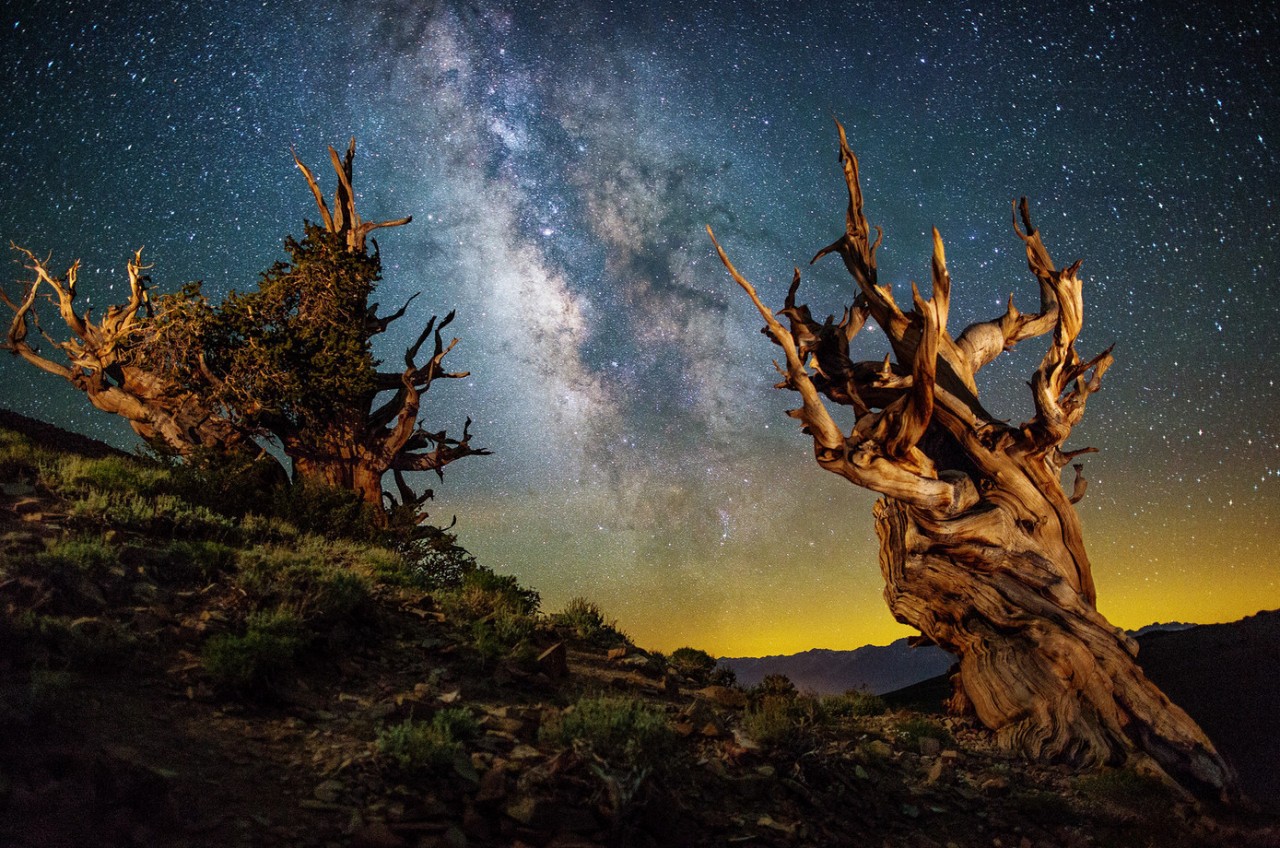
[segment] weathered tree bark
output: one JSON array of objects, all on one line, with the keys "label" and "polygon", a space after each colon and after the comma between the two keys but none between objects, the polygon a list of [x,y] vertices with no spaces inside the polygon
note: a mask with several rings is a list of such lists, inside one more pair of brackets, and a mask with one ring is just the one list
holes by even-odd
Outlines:
[{"label": "weathered tree bark", "polygon": [[[127,265],[131,296],[127,304],[110,306],[96,323],[87,312],[76,312],[78,261],[62,276],[55,276],[32,251],[12,245],[23,257],[25,269],[33,273],[16,299],[0,288],[0,299],[14,312],[4,345],[0,345],[39,369],[62,378],[83,392],[96,408],[124,417],[138,435],[151,444],[185,457],[200,450],[258,455],[258,447],[200,394],[187,388],[165,364],[148,359],[147,340],[158,324],[147,288],[146,269],[139,250]],[[70,334],[65,340],[55,339],[41,324],[35,306],[40,299],[53,304]],[[28,337],[34,327],[50,347],[62,351],[64,362],[43,355]]]},{"label": "weathered tree bark", "polygon": [[[1149,681],[1136,662],[1137,644],[1095,610],[1095,588],[1075,506],[1087,488],[1078,463],[1070,496],[1061,486],[1061,471],[1076,456],[1093,450],[1062,450],[1111,361],[1110,350],[1084,362],[1073,348],[1084,321],[1079,264],[1056,269],[1031,219],[1025,197],[1015,211],[1014,226],[1040,288],[1040,309],[1024,315],[1009,302],[1005,315],[969,326],[954,339],[947,330],[951,283],[941,238],[933,231],[932,296],[926,300],[912,284],[913,308],[905,313],[878,279],[875,255],[883,232],[871,242],[858,176],[858,164],[839,126],[840,151],[849,197],[845,234],[813,258],[839,253],[858,286],[858,295],[837,324],[832,316],[820,324],[795,299],[801,277],[797,269],[780,315],[789,321],[784,328],[716,244],[720,258],[766,320],[765,333],[786,353],[779,387],[798,392],[803,406],[790,412],[812,437],[819,466],[885,496],[874,508],[887,603],[893,615],[960,659],[950,709],[975,713],[1005,748],[1032,757],[1089,767],[1151,758],[1169,776],[1198,796],[1237,797],[1236,777],[1198,726]],[[1050,334],[1050,346],[1031,379],[1035,417],[1013,427],[991,416],[980,404],[975,376],[997,356],[1025,339]],[[854,362],[849,345],[869,317],[884,330],[893,352],[881,362]],[[851,407],[855,423],[846,436],[824,401]]]}]

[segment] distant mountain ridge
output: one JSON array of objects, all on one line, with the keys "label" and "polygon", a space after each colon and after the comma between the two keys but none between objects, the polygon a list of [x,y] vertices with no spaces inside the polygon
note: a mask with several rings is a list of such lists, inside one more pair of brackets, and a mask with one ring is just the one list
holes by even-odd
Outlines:
[{"label": "distant mountain ridge", "polygon": [[[947,673],[955,658],[935,646],[912,648],[904,637],[886,646],[870,645],[851,650],[813,649],[794,654],[751,657],[721,658],[718,663],[733,670],[739,683],[748,686],[756,685],[768,674],[784,674],[801,690],[822,694],[836,694],[851,690],[860,690],[880,695]],[[1187,630],[1197,625],[1181,622],[1152,623],[1129,633],[1136,637],[1155,632]]]},{"label": "distant mountain ridge", "polygon": [[791,655],[780,655],[752,658],[720,658],[720,664],[733,670],[740,684],[751,686],[770,674],[785,674],[800,690],[832,695],[854,689],[878,694],[907,686],[911,684],[946,672],[954,660],[951,655],[936,647],[911,648],[904,637],[886,646],[866,646],[853,650],[814,649]]}]

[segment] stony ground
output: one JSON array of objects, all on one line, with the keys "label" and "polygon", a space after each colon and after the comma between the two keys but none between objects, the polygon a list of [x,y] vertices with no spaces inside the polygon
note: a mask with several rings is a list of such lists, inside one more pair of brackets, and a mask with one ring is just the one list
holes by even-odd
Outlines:
[{"label": "stony ground", "polygon": [[[1154,780],[1126,771],[1087,775],[1009,759],[993,751],[984,732],[963,721],[904,711],[795,720],[793,731],[762,745],[746,731],[747,692],[675,673],[663,659],[624,642],[582,638],[545,620],[533,637],[539,660],[491,660],[477,652],[472,633],[444,614],[428,592],[378,588],[376,621],[342,650],[310,655],[267,693],[217,687],[201,661],[200,646],[235,617],[244,599],[225,582],[159,582],[145,565],[124,565],[102,584],[50,587],[31,577],[0,579],[0,604],[8,617],[40,609],[56,587],[92,611],[73,623],[86,635],[127,633],[126,645],[66,674],[42,675],[0,644],[0,695],[46,687],[29,713],[11,712],[0,740],[0,843],[18,848],[121,846],[365,846],[520,846],[841,845],[1012,848],[1090,848],[1094,846],[1280,846],[1280,821],[1256,811],[1220,809],[1186,799]],[[641,701],[664,716],[675,742],[658,762],[605,756],[587,740],[568,743],[545,734],[585,694]],[[451,763],[410,773],[394,766],[376,744],[380,731],[412,717],[424,720],[445,709],[467,710],[479,726]],[[0,500],[0,545],[9,562],[34,555],[77,523],[57,497],[29,485],[5,484]],[[139,543],[106,529],[110,541]]]}]

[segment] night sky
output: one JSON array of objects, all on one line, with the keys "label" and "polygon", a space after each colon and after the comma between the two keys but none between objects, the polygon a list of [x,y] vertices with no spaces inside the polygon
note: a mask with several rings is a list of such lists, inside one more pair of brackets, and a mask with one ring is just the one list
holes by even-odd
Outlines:
[{"label": "night sky", "polygon": [[[292,144],[332,191],[325,147],[357,136],[356,183],[362,215],[374,220],[414,215],[411,226],[381,232],[384,313],[419,289],[425,294],[379,343],[385,358],[397,358],[430,314],[457,308],[460,343],[446,362],[473,377],[431,387],[426,423],[456,431],[470,414],[476,443],[495,453],[450,465],[433,510],[483,562],[540,590],[551,612],[577,594],[596,600],[640,645],[666,651],[687,643],[725,656],[855,647],[908,635],[884,607],[868,494],[818,468],[776,382],[759,316],[712,255],[706,223],[771,305],[779,306],[792,270],[842,233],[845,199],[832,116],[844,122],[861,163],[869,220],[885,228],[880,280],[928,282],[929,226],[940,228],[954,284],[951,329],[1000,314],[1011,290],[1024,311],[1037,307],[1037,289],[1011,226],[1009,201],[1025,193],[1056,263],[1085,259],[1085,356],[1116,342],[1116,363],[1067,447],[1095,446],[1082,513],[1103,613],[1127,628],[1157,620],[1224,621],[1280,605],[1280,398],[1277,394],[1280,78],[1274,54],[1280,4],[1006,3],[578,2],[27,2],[0,3],[0,238],[82,266],[80,291],[98,310],[125,297],[124,261],[141,245],[162,291],[201,278],[212,295],[250,288],[316,208],[288,153]],[[0,404],[130,447],[130,431],[54,379],[6,356],[0,364]],[[980,384],[989,410],[1020,422],[1032,411],[1026,383],[1045,346],[1034,339],[984,370]],[[836,258],[808,270],[803,293],[818,315],[841,311],[854,287]],[[883,336],[863,331],[856,353],[883,356]]]}]

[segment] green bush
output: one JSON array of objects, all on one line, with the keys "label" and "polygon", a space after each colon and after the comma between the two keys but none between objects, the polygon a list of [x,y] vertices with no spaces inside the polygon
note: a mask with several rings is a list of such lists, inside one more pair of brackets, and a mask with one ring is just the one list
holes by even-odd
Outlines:
[{"label": "green bush", "polygon": [[896,732],[899,739],[914,746],[921,738],[929,737],[938,740],[944,748],[954,745],[954,741],[949,731],[942,725],[935,721],[921,717],[910,717],[898,723],[896,727]]},{"label": "green bush", "polygon": [[1116,804],[1144,814],[1152,814],[1168,808],[1172,798],[1171,790],[1155,777],[1141,774],[1131,768],[1107,768],[1077,779],[1076,786],[1086,797],[1095,802],[1107,802]]},{"label": "green bush", "polygon": [[164,556],[170,569],[179,578],[197,578],[206,581],[233,570],[236,562],[236,549],[218,542],[198,540],[196,541],[176,540],[170,542],[164,550]]},{"label": "green bush", "polygon": [[374,541],[381,539],[383,535],[378,523],[378,508],[365,502],[353,491],[319,484],[300,481],[291,486],[277,490],[274,495],[272,509],[274,514],[305,532],[331,539],[340,538]]},{"label": "green bush", "polygon": [[607,621],[598,605],[582,597],[574,597],[568,602],[563,610],[550,616],[553,624],[571,629],[579,639],[604,644],[614,644],[627,641],[626,636],[618,629],[616,621]]},{"label": "green bush", "polygon": [[841,695],[829,696],[823,699],[823,706],[831,716],[856,717],[880,715],[887,711],[887,706],[883,699],[876,695],[856,690],[851,690]]},{"label": "green bush", "polygon": [[502,659],[512,655],[520,647],[529,645],[536,629],[536,619],[507,609],[500,609],[489,616],[472,622],[471,631],[472,646],[480,655],[483,664]]},{"label": "green bush", "polygon": [[42,668],[33,668],[27,681],[14,680],[10,675],[0,686],[0,723],[7,727],[24,726],[59,716],[72,701],[73,677],[70,673]]},{"label": "green bush", "polygon": [[161,466],[122,456],[110,456],[92,459],[72,454],[60,455],[55,471],[55,476],[62,489],[75,493],[83,493],[96,490],[115,495],[135,495],[149,497],[160,493],[169,479],[168,470]]},{"label": "green bush", "polygon": [[775,697],[788,700],[795,699],[799,693],[792,681],[785,674],[767,674],[757,686],[753,688],[752,695],[757,698]]},{"label": "green bush", "polygon": [[584,697],[568,709],[544,722],[540,730],[542,740],[562,745],[580,744],[614,767],[654,772],[670,765],[677,748],[678,738],[662,710],[641,700],[621,697]]},{"label": "green bush", "polygon": [[271,686],[280,675],[294,666],[298,654],[306,643],[302,622],[290,611],[278,610],[270,613],[257,613],[249,617],[245,633],[241,635],[218,634],[207,641],[202,652],[202,661],[206,670],[217,684],[236,689],[246,689],[257,686]]},{"label": "green bush", "polygon": [[716,660],[705,651],[686,646],[679,648],[672,652],[668,659],[670,666],[678,673],[697,681],[706,682],[716,666]]},{"label": "green bush", "polygon": [[767,747],[787,748],[801,745],[810,741],[817,730],[830,723],[832,716],[823,699],[797,693],[790,681],[784,675],[770,675],[778,680],[771,681],[767,688],[757,687],[754,691],[742,719],[742,728],[750,738]]},{"label": "green bush", "polygon": [[717,665],[711,672],[708,678],[709,684],[732,687],[737,685],[737,678],[736,673],[731,667],[723,665]]},{"label": "green bush", "polygon": [[321,629],[343,623],[360,623],[372,610],[368,578],[343,564],[350,550],[312,537],[303,541],[295,548],[260,546],[241,552],[236,583],[263,608],[285,607],[311,628]]},{"label": "green bush", "polygon": [[436,713],[429,722],[410,719],[379,731],[376,743],[381,756],[400,771],[409,774],[444,770],[452,765],[463,751],[462,743],[476,736],[479,726],[470,712],[460,708],[449,708]]},{"label": "green bush", "polygon": [[742,718],[742,730],[753,740],[762,746],[771,747],[779,747],[788,746],[801,740],[805,730],[800,717],[794,709],[792,699],[776,696],[766,696],[748,707]]},{"label": "green bush", "polygon": [[59,573],[69,572],[90,577],[103,577],[119,564],[117,551],[98,536],[81,536],[53,543],[44,551],[36,555],[36,565],[40,568]]},{"label": "green bush", "polygon": [[410,585],[431,589],[448,589],[460,587],[467,576],[479,568],[473,555],[457,544],[455,536],[447,530],[426,524],[418,529],[417,537],[401,544],[401,552],[405,561]]},{"label": "green bush", "polygon": [[210,451],[198,451],[195,455],[179,460],[166,456],[170,473],[169,491],[191,503],[207,507],[228,516],[239,518],[252,514],[273,514],[278,495],[288,484],[287,475],[278,461],[268,456],[257,458],[239,454],[225,455]]},{"label": "green bush", "polygon": [[485,566],[479,566],[465,575],[460,585],[454,588],[438,590],[434,596],[449,618],[460,621],[474,621],[502,611],[529,616],[536,614],[540,603],[540,597],[536,591],[521,587],[516,577],[509,575],[499,575]]},{"label": "green bush", "polygon": [[248,513],[239,521],[242,538],[245,544],[283,544],[292,543],[299,539],[302,534],[293,524],[278,516]]},{"label": "green bush", "polygon": [[15,665],[55,670],[68,669],[100,670],[116,664],[136,640],[123,626],[107,618],[79,617],[45,614],[25,609],[16,615],[0,617],[0,653]]},{"label": "green bush", "polygon": [[73,499],[69,508],[70,515],[79,519],[96,521],[111,527],[134,530],[154,534],[164,534],[217,539],[235,539],[239,534],[239,530],[231,519],[204,506],[191,504],[172,494],[141,494],[126,491],[118,492],[90,489]]},{"label": "green bush", "polygon": [[40,478],[40,468],[51,469],[55,462],[53,454],[36,446],[26,437],[14,431],[0,429],[0,479],[9,480],[23,479],[33,481]]}]

